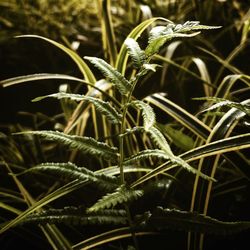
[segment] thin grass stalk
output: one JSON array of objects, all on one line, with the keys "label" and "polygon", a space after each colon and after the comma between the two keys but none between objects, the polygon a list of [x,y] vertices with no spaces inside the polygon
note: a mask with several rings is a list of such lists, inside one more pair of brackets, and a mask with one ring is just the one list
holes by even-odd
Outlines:
[{"label": "thin grass stalk", "polygon": [[[44,226],[40,225],[39,226],[43,232],[47,239],[55,250],[62,249],[68,250],[72,250],[70,243],[68,241],[56,227],[57,226],[53,225],[48,224]],[[36,202],[25,188],[23,185],[14,174],[9,166],[5,162],[5,165],[8,170],[12,175],[12,177],[14,181],[24,198],[28,206],[28,207],[32,207]],[[40,207],[37,211],[41,211]]]},{"label": "thin grass stalk", "polygon": [[103,48],[107,62],[108,60],[112,66],[114,66],[116,61],[117,55],[117,50],[116,45],[114,32],[113,28],[113,24],[111,16],[111,1],[109,0],[99,0],[99,7],[101,15],[102,38],[103,44]]}]

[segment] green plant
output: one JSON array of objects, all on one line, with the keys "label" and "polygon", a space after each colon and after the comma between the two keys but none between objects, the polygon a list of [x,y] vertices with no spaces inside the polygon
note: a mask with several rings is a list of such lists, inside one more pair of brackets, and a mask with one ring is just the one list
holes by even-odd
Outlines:
[{"label": "green plant", "polygon": [[[132,237],[133,242],[124,243],[128,249],[131,243],[138,249],[142,243],[137,236],[144,235],[166,234],[169,228],[193,232],[189,237],[189,247],[197,248],[197,233],[231,234],[248,229],[250,225],[249,221],[223,222],[206,216],[211,189],[218,177],[218,182],[223,181],[224,187],[235,178],[249,177],[249,172],[245,166],[248,161],[244,150],[250,147],[248,133],[230,135],[239,122],[249,114],[249,101],[239,102],[216,98],[205,98],[219,103],[207,109],[208,112],[221,107],[229,107],[229,111],[219,116],[217,112],[213,114],[207,113],[202,121],[160,94],[149,95],[143,100],[134,97],[134,89],[150,73],[156,71],[161,66],[155,63],[164,44],[177,37],[193,37],[199,34],[199,30],[218,28],[201,25],[197,22],[188,22],[176,25],[169,21],[161,18],[153,18],[142,23],[133,30],[123,44],[117,57],[110,51],[111,65],[97,57],[84,57],[90,62],[104,75],[105,79],[97,81],[95,75],[85,62],[73,51],[59,43],[43,37],[29,36],[43,39],[59,48],[73,59],[85,80],[67,75],[53,74],[41,74],[24,76],[2,81],[2,86],[9,86],[33,80],[58,79],[81,83],[86,85],[88,89],[84,95],[71,93],[63,85],[60,92],[36,98],[32,101],[40,101],[46,98],[59,98],[64,113],[63,122],[59,119],[52,122],[60,131],[46,130],[24,131],[16,134],[12,140],[27,140],[35,160],[28,163],[14,141],[9,141],[3,136],[3,141],[11,146],[2,149],[2,164],[16,184],[20,194],[16,194],[7,189],[2,189],[2,195],[9,198],[0,205],[5,211],[16,214],[14,218],[8,214],[1,227],[1,233],[5,233],[11,228],[26,228],[28,223],[38,223],[49,243],[55,249],[89,249],[107,243],[106,249],[113,246],[124,249],[113,241],[119,239],[121,243],[123,238]],[[151,29],[146,49],[141,49],[136,39],[156,20],[163,23]],[[175,124],[165,126],[156,120],[157,115],[151,105],[163,111],[174,120]],[[33,194],[24,187],[34,185],[28,176],[33,176],[39,184],[45,182],[45,187],[37,187],[36,191],[40,191],[37,199],[32,198]],[[78,236],[74,237],[69,233],[63,233],[54,224],[65,223]],[[165,193],[158,202],[147,202],[147,198],[159,191]],[[216,96],[225,98],[230,88],[223,88],[223,81]],[[28,204],[28,208],[11,205],[14,201]],[[248,84],[249,76],[241,75],[236,79],[242,79],[244,84]],[[11,151],[16,153],[12,161],[8,160]],[[93,232],[79,233],[87,227]],[[236,159],[245,164],[238,166],[234,163]],[[188,199],[193,195],[190,212]],[[181,132],[175,128],[182,125]],[[218,168],[220,175],[214,176]],[[74,192],[74,199],[68,196]],[[203,244],[202,234],[199,245]],[[209,92],[206,82],[204,88]],[[63,147],[71,150],[66,152]],[[172,142],[171,147],[167,139]],[[229,178],[230,173],[234,178]]]}]

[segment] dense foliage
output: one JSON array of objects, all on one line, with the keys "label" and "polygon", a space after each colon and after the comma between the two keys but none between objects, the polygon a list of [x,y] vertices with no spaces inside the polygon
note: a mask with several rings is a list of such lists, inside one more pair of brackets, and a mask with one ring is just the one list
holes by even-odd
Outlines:
[{"label": "dense foliage", "polygon": [[[12,249],[18,246],[35,249],[152,249],[152,245],[158,249],[217,249],[221,244],[228,249],[243,248],[250,231],[249,168],[249,150],[250,144],[249,121],[250,108],[249,93],[250,77],[247,62],[249,55],[249,12],[246,5],[237,1],[142,1],[94,1],[2,1],[1,6],[4,10],[0,15],[2,56],[7,60],[2,60],[3,69],[1,85],[2,107],[7,107],[3,113],[0,140],[0,167],[1,249]],[[25,67],[13,70],[25,61]],[[13,42],[12,35],[18,35]]]}]

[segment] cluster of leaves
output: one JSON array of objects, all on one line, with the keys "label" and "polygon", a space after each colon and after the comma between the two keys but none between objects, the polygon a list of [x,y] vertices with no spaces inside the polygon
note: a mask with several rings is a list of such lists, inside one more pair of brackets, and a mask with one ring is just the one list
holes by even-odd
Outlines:
[{"label": "cluster of leaves", "polygon": [[[38,223],[48,240],[55,249],[90,248],[125,237],[132,236],[135,245],[138,249],[137,235],[152,234],[165,231],[170,228],[189,232],[189,242],[192,247],[196,239],[191,232],[225,234],[235,233],[249,228],[249,221],[223,222],[207,216],[212,187],[222,174],[222,190],[227,191],[228,187],[235,179],[249,179],[248,160],[244,152],[250,145],[250,133],[239,133],[231,134],[238,125],[242,125],[249,113],[249,99],[239,102],[225,99],[230,91],[231,86],[238,80],[249,86],[249,77],[243,74],[227,78],[220,84],[214,98],[210,97],[201,100],[218,102],[200,114],[205,114],[202,121],[159,93],[148,96],[142,100],[135,98],[134,91],[144,78],[156,71],[159,66],[154,59],[165,61],[159,54],[166,43],[170,43],[174,38],[191,37],[197,36],[201,30],[213,29],[218,27],[202,25],[198,22],[190,21],[177,25],[161,18],[153,18],[142,23],[129,34],[116,58],[111,48],[109,56],[111,64],[97,57],[84,57],[101,72],[105,79],[97,81],[93,72],[88,66],[75,52],[52,40],[36,36],[56,46],[66,53],[77,65],[85,80],[67,75],[53,74],[38,74],[10,79],[0,82],[5,87],[33,80],[58,79],[83,83],[89,90],[83,95],[63,91],[36,98],[32,101],[40,101],[46,98],[58,98],[65,113],[65,123],[60,125],[61,131],[47,130],[26,131],[15,134],[14,137],[46,141],[49,152],[65,152],[62,147],[70,150],[69,156],[59,158],[58,162],[32,163],[30,167],[20,167],[26,164],[20,151],[13,142],[13,146],[18,164],[14,164],[4,157],[4,151],[2,164],[16,184],[22,196],[17,195],[9,190],[2,190],[2,194],[14,201],[25,202],[30,207],[22,211],[9,204],[9,200],[1,203],[1,207],[18,216],[8,221],[4,220],[0,232],[3,233],[15,226],[25,226],[25,223]],[[89,237],[73,246],[54,224],[63,223],[80,226],[116,225],[126,225],[93,237]],[[175,191],[170,197],[173,201],[166,210],[151,203],[150,208],[137,206],[153,190],[147,187],[148,181],[161,183],[162,179],[172,180]],[[57,179],[57,185],[61,185],[62,181],[67,183],[59,188],[54,187],[37,200],[33,199],[30,192],[20,180],[35,173],[39,176],[44,173],[46,177]],[[81,206],[72,206],[59,209],[46,209],[45,206],[63,196],[66,202],[66,195],[78,190],[77,200],[81,202]],[[183,127],[183,131],[159,124],[153,107],[162,111]],[[177,200],[180,186],[191,183],[187,192],[192,198],[190,211],[180,211],[188,206]],[[150,31],[147,46],[143,50],[137,41],[141,33],[156,21],[161,21],[161,25],[153,27]],[[191,145],[177,148],[177,141],[182,137],[192,141]],[[222,118],[215,113],[211,118],[210,112],[222,108]],[[210,93],[210,85],[207,79],[204,85],[205,92]],[[93,187],[96,191],[92,198],[88,197]],[[228,173],[233,172],[233,178],[228,180]],[[165,192],[170,189],[170,185],[164,185]],[[160,185],[154,185],[154,192]],[[132,71],[127,70],[132,63]],[[203,234],[199,241],[203,244]],[[177,206],[180,210],[172,209]]]},{"label": "cluster of leaves", "polygon": [[[74,51],[55,41],[41,36],[25,36],[41,39],[55,46],[71,58],[82,75],[78,78],[70,75],[54,74],[38,74],[23,76],[2,81],[0,85],[7,87],[26,82],[51,79],[75,83],[86,85],[87,92],[83,94],[71,93],[69,86],[61,85],[60,92],[36,98],[32,101],[40,101],[46,98],[54,98],[59,99],[63,112],[63,119],[59,115],[52,118],[35,116],[38,121],[35,126],[39,128],[46,123],[50,124],[50,130],[35,130],[18,133],[11,137],[1,134],[1,169],[4,179],[0,192],[2,199],[0,206],[4,212],[2,216],[1,233],[8,233],[13,229],[34,237],[29,231],[30,225],[39,224],[38,235],[41,229],[50,245],[55,249],[88,249],[104,245],[113,248],[117,239],[121,242],[123,238],[132,237],[136,248],[141,235],[165,234],[169,229],[189,231],[189,249],[202,248],[205,234],[227,235],[249,229],[249,216],[241,213],[242,209],[237,207],[239,200],[247,199],[245,192],[249,184],[250,172],[247,151],[249,147],[249,99],[243,98],[249,90],[249,76],[232,64],[233,59],[240,55],[247,45],[249,22],[245,21],[240,24],[243,28],[239,45],[224,59],[213,46],[216,39],[209,41],[198,36],[200,30],[218,28],[202,25],[194,20],[177,25],[163,18],[150,18],[133,29],[117,53],[117,33],[121,34],[119,23],[111,22],[111,10],[110,1],[100,1],[102,5],[100,9],[105,60],[95,57],[84,57],[85,61]],[[181,12],[176,18],[184,20],[193,7],[197,11],[206,8],[206,15],[202,15],[198,18],[209,22],[209,17],[217,5],[205,0],[201,3],[186,1],[166,1],[168,7],[172,4]],[[137,10],[131,1],[125,1],[117,10],[117,14],[129,15],[128,22],[138,22],[139,11],[121,11],[126,8]],[[202,95],[207,97],[196,98],[195,110],[197,116],[191,114],[189,105],[186,110],[178,104],[180,100],[189,103],[194,93],[184,86],[191,81],[195,89],[195,97]],[[151,93],[145,97],[148,78],[151,89],[179,90],[168,97],[161,93]],[[64,223],[80,235],[79,237],[64,233],[60,223]],[[97,82],[97,73],[89,67],[85,60],[95,66],[105,78]],[[150,30],[147,44],[138,40],[145,30]],[[185,50],[186,43],[173,38],[193,37]],[[197,43],[200,57],[194,57],[193,49]],[[218,67],[219,71],[210,70],[209,60]],[[226,220],[240,220],[233,222],[226,222],[207,216],[207,214]],[[238,1],[233,1],[246,21],[247,15],[242,14]],[[157,1],[151,1],[152,10],[157,10]],[[164,122],[159,123],[158,112],[163,115]],[[226,207],[227,196],[234,200]],[[143,99],[136,98],[138,92],[142,92]],[[90,231],[94,228],[92,233],[85,232],[86,225]],[[239,209],[231,217],[232,209]],[[182,48],[188,54],[183,57]],[[161,71],[161,80],[158,74],[153,73]],[[151,28],[156,21],[159,25]],[[161,12],[167,8],[158,8]],[[200,101],[204,106],[196,105]],[[51,129],[54,125],[57,131]],[[5,8],[13,6],[9,4]],[[77,242],[74,246],[71,242]]]}]

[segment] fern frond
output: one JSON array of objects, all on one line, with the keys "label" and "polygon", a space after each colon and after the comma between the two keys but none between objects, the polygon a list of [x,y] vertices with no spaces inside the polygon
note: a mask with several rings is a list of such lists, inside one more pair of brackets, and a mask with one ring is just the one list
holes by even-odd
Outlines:
[{"label": "fern frond", "polygon": [[181,32],[187,32],[199,30],[204,30],[217,29],[223,27],[221,26],[213,26],[201,25],[199,21],[188,21],[183,24],[179,24],[175,25],[174,30],[174,31]]},{"label": "fern frond", "polygon": [[250,101],[249,99],[248,103],[240,103],[231,101],[223,98],[211,97],[204,97],[199,98],[192,98],[195,100],[205,100],[215,102],[217,103],[213,105],[212,106],[201,111],[202,113],[205,112],[211,111],[221,107],[227,106],[225,107],[235,108],[239,110],[248,115],[250,115]]},{"label": "fern frond", "polygon": [[196,174],[205,179],[215,181],[215,179],[208,176],[198,171],[181,158],[177,156],[174,155],[172,151],[163,134],[155,127],[151,127],[148,131],[150,135],[150,136],[157,146],[158,145],[165,153],[167,158],[168,155],[170,161],[175,164],[182,167],[188,171],[194,174]]},{"label": "fern frond", "polygon": [[135,40],[131,38],[127,38],[125,41],[125,45],[127,46],[128,52],[131,57],[133,64],[137,69],[141,67],[144,63],[146,59],[145,52],[142,50],[141,49],[139,45]]},{"label": "fern frond", "polygon": [[157,149],[147,149],[142,151],[137,154],[133,155],[130,157],[125,159],[124,161],[124,165],[128,165],[132,164],[141,160],[147,159],[151,157],[155,157],[155,158],[168,160],[170,156],[166,155],[165,151]]},{"label": "fern frond", "polygon": [[32,214],[26,217],[25,220],[21,221],[20,224],[33,223],[45,224],[48,223],[62,223],[70,225],[107,225],[112,224],[114,225],[127,224],[126,214],[126,210],[118,210],[112,209],[108,210],[103,210],[97,213],[86,213],[86,209],[82,207],[66,207],[62,209],[49,209],[36,214]]},{"label": "fern frond", "polygon": [[[151,56],[159,52],[160,48],[167,42],[173,39],[173,38],[184,37],[192,37],[197,35],[201,32],[196,32],[191,34],[177,33],[178,32],[175,33],[171,27],[168,27],[169,25],[167,27],[163,26],[158,26],[152,29],[150,33],[149,42],[148,46],[146,47],[145,52],[147,56]],[[171,24],[170,24],[171,26],[173,25]]]},{"label": "fern frond", "polygon": [[201,32],[187,33],[188,32],[189,32],[206,29],[213,29],[220,28],[220,26],[210,26],[200,25],[199,22],[193,21],[189,21],[183,24],[169,24],[166,26],[157,26],[153,28],[150,32],[149,41],[149,43],[145,51],[145,52],[147,56],[151,56],[159,51],[162,46],[168,41],[172,40],[173,38],[184,37],[192,37],[197,35]]},{"label": "fern frond", "polygon": [[94,212],[107,208],[113,207],[119,204],[131,201],[137,199],[144,194],[142,190],[135,190],[127,188],[123,185],[119,187],[118,187],[115,192],[107,194],[97,201],[93,206],[88,209],[89,212]]},{"label": "fern frond", "polygon": [[96,67],[101,71],[106,78],[110,80],[110,82],[114,84],[120,92],[122,95],[126,95],[131,89],[131,85],[129,81],[119,72],[110,65],[103,60],[99,58],[93,57],[83,57],[88,60]]},{"label": "fern frond", "polygon": [[203,172],[196,171],[198,170],[194,168],[184,160],[180,157],[176,156],[173,157],[172,158],[171,156],[170,161],[173,163],[177,165],[194,174],[198,175],[204,179],[210,181],[216,181],[215,179],[209,176],[202,173]]},{"label": "fern frond", "polygon": [[142,112],[143,119],[144,123],[144,127],[147,132],[153,125],[154,127],[155,121],[155,114],[151,106],[144,102],[139,100],[137,100],[132,102],[131,103],[131,104],[140,109]]},{"label": "fern frond", "polygon": [[103,188],[107,190],[113,190],[118,187],[118,182],[116,177],[110,176],[102,174],[96,173],[84,167],[79,167],[76,165],[70,162],[66,163],[43,163],[35,166],[25,171],[24,173],[30,171],[42,171],[47,172],[58,175],[58,176],[63,177],[74,180],[76,179],[84,181],[89,181],[94,182],[101,188]]},{"label": "fern frond", "polygon": [[147,132],[148,132],[151,138],[157,146],[161,148],[170,158],[174,156],[174,155],[167,141],[164,136],[156,127],[153,126],[149,128]]},{"label": "fern frond", "polygon": [[34,102],[39,101],[43,99],[48,98],[50,97],[59,99],[66,98],[76,101],[81,101],[83,100],[94,105],[97,111],[98,111],[103,115],[111,122],[115,124],[117,124],[121,122],[121,115],[115,108],[111,106],[109,102],[106,102],[98,98],[77,94],[67,93],[59,92],[61,93],[49,94],[51,95],[41,96],[36,98],[32,100]]},{"label": "fern frond", "polygon": [[88,153],[95,156],[100,156],[107,160],[116,161],[118,157],[118,151],[116,147],[112,147],[107,144],[103,142],[100,142],[90,137],[85,137],[73,135],[69,135],[58,131],[40,130],[42,131],[31,131],[16,133],[14,134],[28,134],[37,135],[42,137],[45,139],[54,141],[62,144],[72,149],[77,149],[81,151],[81,152]]},{"label": "fern frond", "polygon": [[174,209],[163,209],[162,207],[158,207],[152,214],[149,218],[147,222],[150,226],[158,230],[171,229],[182,230],[192,232],[206,233],[210,234],[225,235],[230,234],[237,233],[250,228],[250,221],[225,222],[207,216],[192,212],[182,211]]}]

